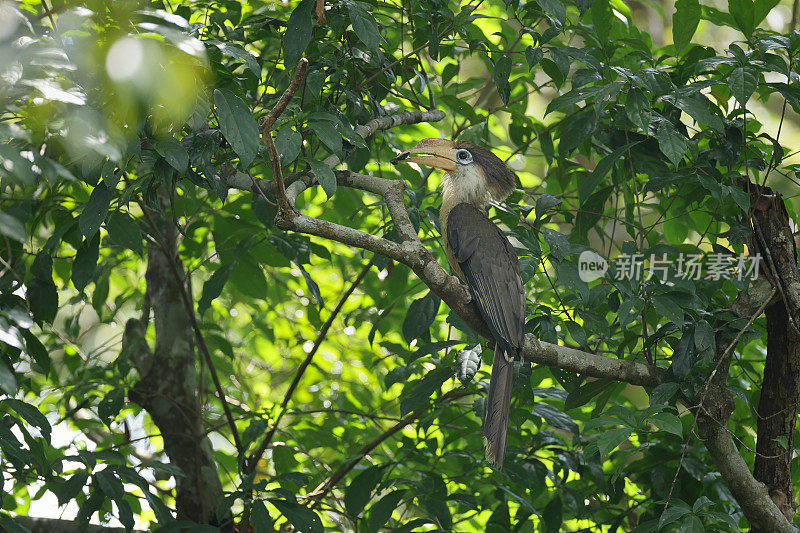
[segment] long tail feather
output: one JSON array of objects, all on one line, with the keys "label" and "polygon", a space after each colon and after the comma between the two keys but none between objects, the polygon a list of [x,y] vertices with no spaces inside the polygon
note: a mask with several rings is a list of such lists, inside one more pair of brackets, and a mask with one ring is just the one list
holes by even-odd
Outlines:
[{"label": "long tail feather", "polygon": [[513,355],[508,349],[497,345],[495,350],[487,400],[487,408],[483,431],[486,460],[500,468],[502,467],[506,446],[510,404],[513,381]]}]

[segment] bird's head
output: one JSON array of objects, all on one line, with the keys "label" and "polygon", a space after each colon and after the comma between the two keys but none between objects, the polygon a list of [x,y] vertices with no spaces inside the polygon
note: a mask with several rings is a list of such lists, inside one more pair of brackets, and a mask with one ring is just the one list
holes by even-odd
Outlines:
[{"label": "bird's head", "polygon": [[475,203],[486,203],[488,196],[497,201],[503,200],[514,190],[516,183],[514,175],[502,160],[487,149],[469,142],[435,138],[425,138],[409,150],[400,154],[392,160],[393,165],[402,162],[415,163],[441,169],[446,171],[443,183],[445,196],[449,195],[460,201]]}]

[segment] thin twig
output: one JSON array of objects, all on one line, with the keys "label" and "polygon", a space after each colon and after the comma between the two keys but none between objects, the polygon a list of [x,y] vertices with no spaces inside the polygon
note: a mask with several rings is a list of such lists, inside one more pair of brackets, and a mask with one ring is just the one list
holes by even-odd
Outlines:
[{"label": "thin twig", "polygon": [[56,27],[55,22],[50,9],[49,8],[46,2],[46,0],[41,0],[41,3],[44,9],[46,15],[49,19],[50,20],[53,31],[55,31]]},{"label": "thin twig", "polygon": [[304,57],[299,60],[295,73],[291,82],[271,111],[260,120],[260,127],[262,142],[266,147],[268,151],[273,172],[273,177],[276,189],[276,195],[281,215],[293,214],[297,212],[286,197],[285,189],[279,155],[272,138],[271,130],[274,124],[284,111],[304,80],[308,64],[308,60]]},{"label": "thin twig", "polygon": [[321,328],[312,348],[303,362],[298,369],[284,397],[280,407],[280,411],[268,433],[256,451],[245,461],[244,473],[252,473],[264,453],[269,446],[282,418],[287,413],[287,406],[305,371],[312,361],[316,353],[327,334],[333,322],[338,315],[347,300],[364,278],[372,266],[374,260],[370,260],[364,266],[359,274],[342,296],[337,305]]},{"label": "thin twig", "polygon": [[[317,507],[322,499],[369,453],[383,442],[428,411],[429,406],[425,405],[400,420],[389,429],[374,439],[359,450],[353,459],[348,462],[325,481],[319,484],[309,495],[315,497],[316,501],[312,507]],[[436,403],[440,403],[453,400],[473,394],[472,392],[462,391],[451,391],[438,399]]]}]

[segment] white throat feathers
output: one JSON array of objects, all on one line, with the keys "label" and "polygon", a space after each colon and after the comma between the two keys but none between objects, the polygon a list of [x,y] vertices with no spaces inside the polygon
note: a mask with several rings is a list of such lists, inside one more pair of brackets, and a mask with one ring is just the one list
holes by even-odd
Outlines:
[{"label": "white throat feathers", "polygon": [[469,203],[479,207],[484,207],[492,200],[492,196],[487,186],[487,182],[482,168],[474,164],[469,165],[459,165],[457,169],[445,173],[442,180],[442,209],[448,211],[460,203]]}]

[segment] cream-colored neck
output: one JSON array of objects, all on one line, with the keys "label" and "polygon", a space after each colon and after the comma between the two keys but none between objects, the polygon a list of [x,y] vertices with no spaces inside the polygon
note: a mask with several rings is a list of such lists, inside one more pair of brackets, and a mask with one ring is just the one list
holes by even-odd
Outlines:
[{"label": "cream-colored neck", "polygon": [[452,208],[461,203],[469,203],[481,208],[489,203],[491,196],[486,186],[486,181],[480,168],[476,165],[466,165],[444,174],[442,182],[442,205],[440,211],[440,219],[443,234],[446,240],[447,230],[447,218]]}]

